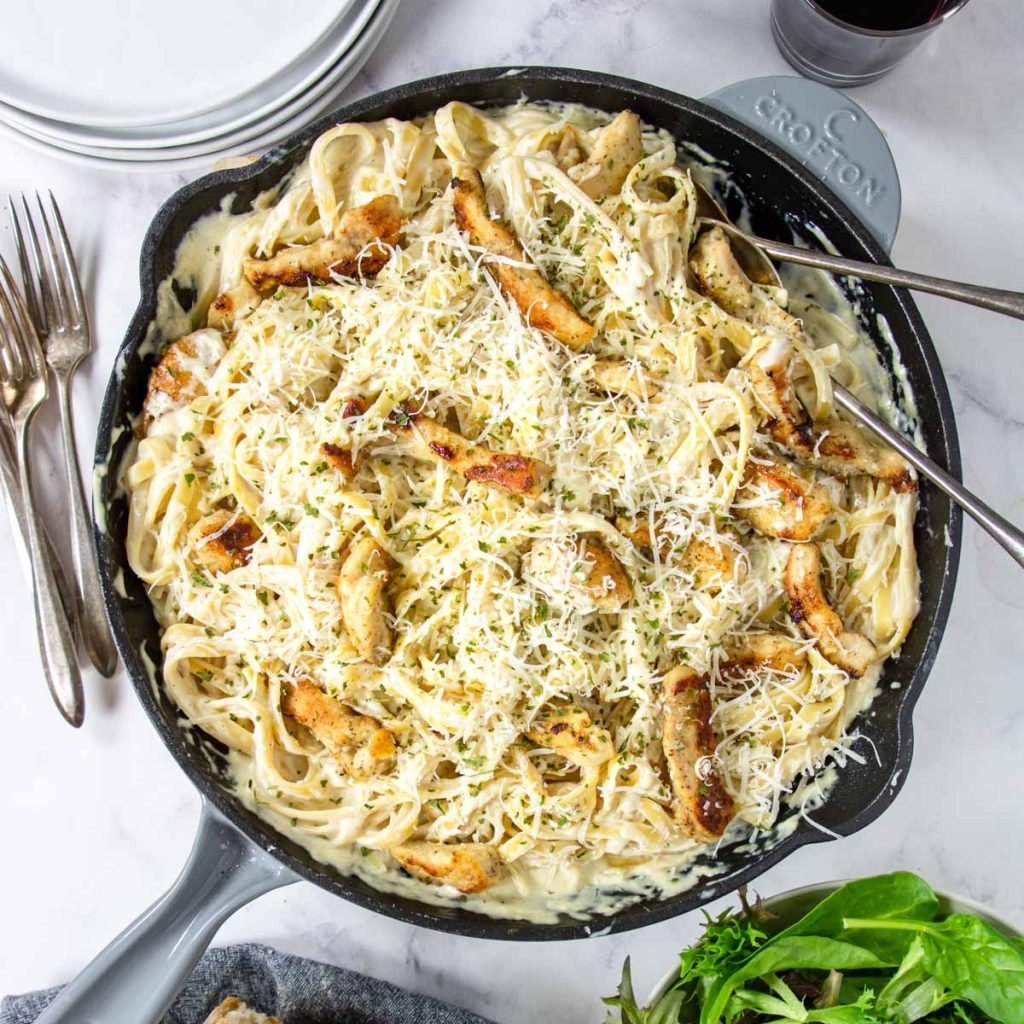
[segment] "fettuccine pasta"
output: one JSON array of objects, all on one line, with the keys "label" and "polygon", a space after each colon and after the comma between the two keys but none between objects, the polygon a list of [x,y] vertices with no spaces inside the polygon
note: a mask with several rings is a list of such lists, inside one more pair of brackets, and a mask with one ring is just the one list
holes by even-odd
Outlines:
[{"label": "fettuccine pasta", "polygon": [[165,351],[152,377],[136,453],[127,471],[129,563],[148,588],[163,635],[163,685],[187,719],[229,748],[238,796],[318,857],[387,889],[520,918],[600,911],[695,880],[698,857],[776,823],[796,782],[850,751],[854,720],[869,702],[885,659],[899,648],[917,613],[913,475],[833,415],[830,381],[833,374],[870,404],[883,376],[869,341],[815,306],[736,278],[713,234],[698,232],[695,185],[668,135],[586,109],[524,104],[488,113],[455,102],[420,120],[338,125],[322,135],[285,185],[202,246],[197,322]]}]

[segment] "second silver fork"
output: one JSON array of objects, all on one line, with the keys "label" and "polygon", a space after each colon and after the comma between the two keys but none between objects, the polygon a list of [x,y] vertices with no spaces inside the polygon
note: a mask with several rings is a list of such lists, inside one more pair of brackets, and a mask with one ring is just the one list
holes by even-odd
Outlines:
[{"label": "second silver fork", "polygon": [[37,193],[38,227],[25,196],[21,197],[22,214],[11,199],[9,205],[27,305],[44,347],[46,360],[53,372],[58,399],[71,519],[78,629],[90,659],[98,671],[109,678],[117,668],[117,656],[106,617],[98,573],[94,533],[83,488],[74,434],[70,390],[73,374],[92,348],[87,313],[73,254],[57,203],[50,192],[48,210]]},{"label": "second silver fork", "polygon": [[4,261],[0,255],[0,375],[3,402],[10,414],[29,551],[38,641],[51,694],[66,719],[76,727],[82,723],[84,711],[82,686],[72,629],[62,604],[53,569],[46,550],[45,534],[33,498],[28,440],[32,418],[47,396],[47,373],[36,332]]}]

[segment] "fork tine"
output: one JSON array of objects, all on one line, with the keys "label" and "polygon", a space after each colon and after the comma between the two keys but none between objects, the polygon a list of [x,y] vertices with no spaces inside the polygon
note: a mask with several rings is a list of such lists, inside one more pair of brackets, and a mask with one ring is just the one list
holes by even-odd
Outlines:
[{"label": "fork tine", "polygon": [[[45,261],[47,281],[50,287],[58,323],[67,325],[71,322],[69,305],[64,278],[60,268],[56,244],[40,195],[37,191],[36,200],[46,240]],[[52,319],[50,323],[51,328],[56,325]]]},{"label": "fork tine", "polygon": [[25,218],[26,232],[30,247],[34,271],[34,276],[37,287],[36,292],[39,298],[40,325],[44,332],[48,334],[56,318],[57,313],[51,287],[50,277],[46,272],[43,253],[35,223],[25,194],[21,196]]},{"label": "fork tine", "polygon": [[[20,339],[16,316],[12,305],[8,298],[6,284],[6,274],[0,274],[0,362],[2,362],[4,380],[9,383],[16,383],[23,378]],[[6,272],[6,266],[0,256],[0,264]]]},{"label": "fork tine", "polygon": [[84,325],[87,321],[87,313],[76,262],[61,212],[52,191],[48,190],[52,217],[47,220],[47,233],[49,237],[49,223],[51,219],[55,226],[59,251],[64,272],[62,279],[66,286],[66,295],[71,314],[75,325]]},{"label": "fork tine", "polygon": [[10,333],[20,347],[18,354],[21,365],[21,377],[30,375],[46,379],[45,363],[40,342],[27,308],[16,285],[5,260],[0,255],[0,276],[5,287],[0,288],[0,293],[5,291],[4,302],[10,307],[13,329]]},{"label": "fork tine", "polygon": [[[8,200],[9,217],[14,233],[17,254],[26,301],[34,321],[42,330],[46,331],[46,323],[41,294],[39,288],[38,247],[33,245],[32,254],[35,265],[30,261],[29,251],[26,245],[21,222],[13,197],[9,195]],[[28,215],[28,207],[22,194],[22,202],[29,225],[31,226],[31,219]]]}]

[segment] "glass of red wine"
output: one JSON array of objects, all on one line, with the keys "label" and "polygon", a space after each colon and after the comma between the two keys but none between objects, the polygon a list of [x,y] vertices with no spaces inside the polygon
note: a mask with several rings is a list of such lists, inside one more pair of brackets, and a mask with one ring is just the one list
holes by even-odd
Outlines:
[{"label": "glass of red wine", "polygon": [[850,87],[873,81],[892,69],[941,24],[965,5],[969,0],[772,0],[771,17],[773,35],[782,54],[790,64],[806,76],[833,86]]}]

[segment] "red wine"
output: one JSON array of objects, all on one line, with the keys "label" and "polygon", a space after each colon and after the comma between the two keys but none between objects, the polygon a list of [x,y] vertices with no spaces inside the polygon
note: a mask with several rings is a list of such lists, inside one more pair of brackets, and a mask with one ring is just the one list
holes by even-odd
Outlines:
[{"label": "red wine", "polygon": [[914,28],[930,22],[941,13],[945,0],[815,0],[818,6],[835,17],[851,25],[878,31],[893,31]]}]

